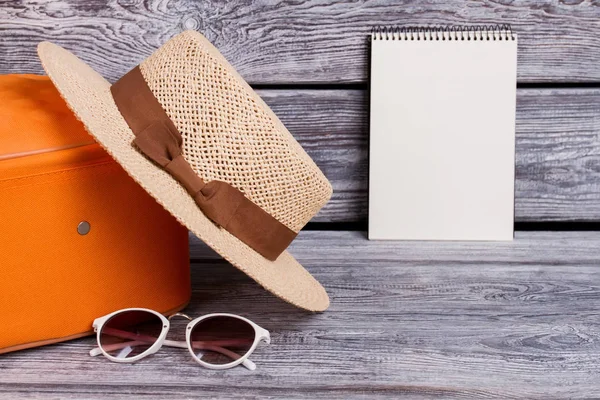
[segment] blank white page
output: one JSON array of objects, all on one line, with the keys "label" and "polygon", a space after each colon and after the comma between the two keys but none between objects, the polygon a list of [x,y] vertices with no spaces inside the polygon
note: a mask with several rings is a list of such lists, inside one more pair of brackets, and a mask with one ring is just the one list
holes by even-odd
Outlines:
[{"label": "blank white page", "polygon": [[370,130],[369,239],[438,240],[512,240],[513,236],[517,41],[511,40],[372,40]]}]

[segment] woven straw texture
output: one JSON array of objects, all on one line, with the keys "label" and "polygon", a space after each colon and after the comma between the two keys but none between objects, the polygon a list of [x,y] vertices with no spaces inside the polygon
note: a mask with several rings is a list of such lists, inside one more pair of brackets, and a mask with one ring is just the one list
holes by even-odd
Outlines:
[{"label": "woven straw texture", "polygon": [[298,232],[331,197],[332,187],[319,169],[273,113],[237,73],[202,35],[194,31],[186,31],[171,40],[140,64],[140,69],[150,88],[182,135],[184,156],[193,169],[206,181],[217,180],[228,182],[243,192],[251,200],[293,231]]},{"label": "woven straw texture", "polygon": [[[315,214],[331,193],[330,185],[318,169],[268,108],[218,52],[201,34],[186,31],[172,39],[146,62],[142,63],[144,76],[151,81],[149,85],[181,131],[185,141],[185,156],[205,179],[217,178],[227,181],[244,191],[252,200],[292,229],[298,229]],[[71,53],[51,43],[42,42],[37,49],[44,68],[67,103],[86,128],[140,185],[184,225],[227,260],[277,296],[299,307],[314,311],[323,311],[329,306],[329,299],[324,289],[288,252],[283,252],[274,263],[267,260],[235,237],[211,222],[199,209],[191,197],[169,174],[145,158],[132,144],[134,135],[117,109],[110,92],[110,83]],[[221,70],[221,84],[201,83],[198,77],[194,90],[178,100],[166,88],[166,74],[152,64],[162,65],[160,60],[182,58],[182,54],[168,55],[178,49],[185,51],[195,60],[209,60],[204,68]],[[214,101],[212,96],[221,99],[236,99],[237,110],[222,110],[228,102],[210,107],[200,102]],[[213,127],[225,123],[229,124],[220,126],[235,127],[244,140],[236,140],[232,134]],[[219,94],[204,94],[200,97],[200,91],[221,91],[225,87],[232,89]],[[176,86],[179,91],[185,91],[187,81],[180,81]],[[195,69],[189,75],[210,76]],[[215,133],[215,137],[208,135],[207,125]],[[184,80],[185,72],[180,72],[179,78]],[[186,120],[185,115],[191,115],[191,123]],[[185,68],[194,68],[192,62]],[[197,53],[206,53],[205,58]],[[298,184],[289,184],[290,179]]]}]

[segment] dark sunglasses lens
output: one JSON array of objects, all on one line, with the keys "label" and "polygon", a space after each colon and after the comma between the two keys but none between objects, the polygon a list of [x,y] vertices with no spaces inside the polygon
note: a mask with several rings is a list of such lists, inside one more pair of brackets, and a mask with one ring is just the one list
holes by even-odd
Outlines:
[{"label": "dark sunglasses lens", "polygon": [[197,357],[201,360],[209,364],[216,365],[222,365],[231,363],[244,356],[250,349],[254,342],[256,334],[252,325],[245,321],[234,317],[222,316],[215,316],[203,320],[195,325],[191,333],[191,344]]},{"label": "dark sunglasses lens", "polygon": [[158,340],[163,328],[163,321],[156,315],[146,311],[124,311],[110,318],[104,325],[100,333],[100,344],[105,352],[114,357],[124,359],[134,357],[145,352]]}]

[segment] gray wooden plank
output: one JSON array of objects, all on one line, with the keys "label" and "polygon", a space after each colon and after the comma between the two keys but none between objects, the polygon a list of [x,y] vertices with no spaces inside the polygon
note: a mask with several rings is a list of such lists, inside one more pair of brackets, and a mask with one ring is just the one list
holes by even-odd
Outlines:
[{"label": "gray wooden plank", "polygon": [[[193,316],[216,311],[242,313],[272,331],[272,345],[259,349],[253,357],[259,368],[253,372],[240,368],[220,372],[203,369],[193,362],[185,350],[167,349],[134,365],[120,365],[86,355],[94,341],[90,338],[0,356],[0,398],[119,398],[126,394],[152,399],[191,397],[347,398],[500,398],[592,398],[600,394],[600,267],[600,232],[518,232],[514,242],[487,243],[381,242],[367,241],[363,232],[301,232],[290,251],[327,287],[333,301],[328,312],[315,314],[300,311],[270,295],[236,269],[221,260],[196,239],[192,239],[193,275],[193,297],[187,312]],[[171,337],[183,334],[182,325],[177,325]]]},{"label": "gray wooden plank", "polygon": [[[516,221],[600,221],[600,89],[519,89],[517,101],[516,152]],[[327,222],[350,222],[365,221],[367,217],[368,185],[368,111],[367,92],[360,90],[259,90],[260,94],[323,170],[334,186],[334,197],[317,216],[314,221]]]},{"label": "gray wooden plank", "polygon": [[0,73],[41,71],[35,52],[35,45],[42,40],[51,40],[74,51],[109,79],[114,80],[148,55],[171,36],[185,29],[196,29],[204,33],[239,70],[242,75],[252,83],[331,82],[364,82],[367,78],[367,35],[373,25],[397,25],[482,24],[511,23],[520,36],[519,67],[519,80],[523,82],[600,81],[600,4],[595,1],[535,1],[531,0],[501,1],[486,0],[466,2],[459,0],[417,2],[406,0],[359,1],[305,0],[281,3],[274,1],[208,1],[182,0],[175,2],[158,1],[38,0],[1,0],[0,5]]}]

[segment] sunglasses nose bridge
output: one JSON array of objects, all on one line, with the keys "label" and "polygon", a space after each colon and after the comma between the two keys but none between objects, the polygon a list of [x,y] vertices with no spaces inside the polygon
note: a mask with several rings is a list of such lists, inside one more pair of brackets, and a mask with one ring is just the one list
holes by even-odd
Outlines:
[{"label": "sunglasses nose bridge", "polygon": [[185,318],[190,321],[193,319],[189,316],[183,313],[178,312],[178,313],[173,314],[168,317],[168,320],[170,320],[174,317],[181,317]]}]

